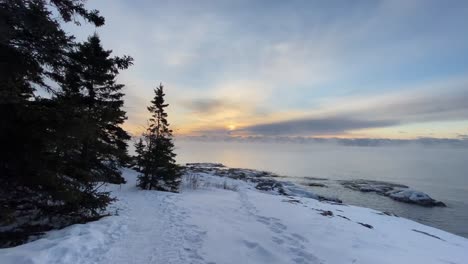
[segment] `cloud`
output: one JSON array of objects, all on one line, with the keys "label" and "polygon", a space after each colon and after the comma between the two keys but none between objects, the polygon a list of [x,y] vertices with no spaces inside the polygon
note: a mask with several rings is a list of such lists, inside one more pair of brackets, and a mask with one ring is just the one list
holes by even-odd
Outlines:
[{"label": "cloud", "polygon": [[383,127],[397,125],[399,121],[387,120],[366,120],[334,116],[336,117],[328,117],[292,120],[283,121],[279,122],[249,126],[236,131],[256,135],[270,136],[289,135],[306,135],[311,136],[318,135],[343,134],[351,130],[379,127]]},{"label": "cloud", "polygon": [[258,102],[259,96],[243,94],[237,94],[234,96],[229,96],[230,92],[235,92],[235,85],[227,85],[213,92],[213,96],[202,98],[195,98],[192,95],[191,99],[184,98],[176,102],[177,108],[185,113],[184,118],[185,132],[190,132],[198,134],[202,131],[211,134],[210,130],[224,129],[228,128],[231,130],[238,127],[243,127],[250,124],[268,120],[272,120],[272,112],[267,108],[262,108]]},{"label": "cloud", "polygon": [[175,140],[188,141],[215,142],[237,142],[268,143],[283,143],[306,144],[336,144],[346,146],[376,147],[385,146],[406,146],[410,145],[421,146],[444,146],[466,148],[468,147],[468,138],[462,138],[457,139],[451,138],[438,138],[428,137],[412,139],[397,139],[375,138],[327,138],[305,137],[298,136],[296,137],[272,136],[246,136],[244,137],[218,134],[216,135],[186,136],[177,136]]},{"label": "cloud", "polygon": [[334,101],[330,101],[320,106],[320,114],[335,115],[341,115],[346,114],[357,118],[368,119],[377,118],[381,120],[396,120],[400,123],[413,123],[443,121],[447,121],[468,120],[468,79],[462,78],[460,79],[451,79],[438,82],[434,81],[422,84],[421,86],[401,87],[398,92],[382,94],[377,96],[353,97],[342,98]]},{"label": "cloud", "polygon": [[190,101],[187,101],[182,103],[184,107],[196,113],[204,114],[208,114],[220,111],[227,108],[231,108],[235,106],[236,105],[231,102],[229,102],[221,99],[205,98],[202,98],[198,99],[194,99]]},{"label": "cloud", "polygon": [[216,138],[225,136],[228,137],[234,136],[233,131],[227,130],[229,129],[220,128],[218,129],[211,129],[193,130],[191,134],[191,135],[195,135],[204,137],[209,138]]},{"label": "cloud", "polygon": [[[242,135],[281,136],[291,136],[304,135],[308,136],[327,135],[344,135],[354,131],[376,128],[384,128],[404,125],[431,122],[464,121],[468,119],[468,79],[462,79],[437,82],[432,82],[410,89],[406,92],[389,93],[376,96],[356,97],[350,97],[324,103],[316,109],[302,111],[309,114],[298,117],[291,116],[278,120],[265,121],[247,125],[236,130],[232,134]],[[217,101],[201,101],[198,107],[207,110],[214,110],[221,108],[221,103]],[[411,136],[411,132],[404,131],[406,135]],[[226,132],[217,130],[221,134]]]},{"label": "cloud", "polygon": [[[136,127],[144,124],[147,113],[145,108],[152,96],[152,87],[161,81],[168,87],[167,92],[171,123],[185,131],[219,129],[232,123],[238,127],[253,128],[266,134],[268,130],[287,131],[289,125],[300,128],[299,133],[345,133],[367,127],[385,127],[389,125],[451,120],[468,120],[467,107],[467,94],[463,92],[445,92],[445,84],[433,89],[427,87],[415,93],[412,84],[424,80],[446,79],[457,75],[466,75],[466,67],[468,36],[464,34],[467,14],[466,3],[459,2],[448,5],[434,1],[384,1],[345,3],[306,1],[289,2],[277,1],[148,1],[103,0],[89,2],[89,7],[99,9],[106,18],[107,25],[97,30],[102,37],[104,45],[119,55],[128,54],[135,58],[135,65],[123,74],[128,85],[126,103],[129,118],[128,123]],[[70,31],[82,39],[97,29],[86,27],[75,28]],[[328,97],[330,102],[321,103]]]}]

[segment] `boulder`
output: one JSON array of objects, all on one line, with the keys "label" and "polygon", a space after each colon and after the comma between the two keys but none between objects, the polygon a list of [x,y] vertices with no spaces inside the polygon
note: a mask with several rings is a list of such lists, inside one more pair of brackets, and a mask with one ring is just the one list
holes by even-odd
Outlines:
[{"label": "boulder", "polygon": [[343,186],[350,189],[363,192],[372,192],[376,193],[380,195],[387,196],[397,201],[402,202],[420,205],[429,207],[440,206],[447,206],[442,202],[432,199],[428,194],[418,191],[410,189],[409,187],[405,185],[381,181],[369,180],[357,179],[359,180],[351,180],[339,181]]},{"label": "boulder", "polygon": [[445,207],[446,205],[442,202],[435,200],[432,198],[427,194],[422,192],[409,189],[404,189],[402,190],[395,190],[387,192],[386,195],[395,200],[403,202],[417,204],[419,205],[431,207],[436,206],[440,206]]}]

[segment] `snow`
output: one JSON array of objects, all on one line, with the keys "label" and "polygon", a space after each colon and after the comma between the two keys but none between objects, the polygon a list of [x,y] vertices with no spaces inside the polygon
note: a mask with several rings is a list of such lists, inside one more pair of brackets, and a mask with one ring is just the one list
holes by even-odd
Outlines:
[{"label": "snow", "polygon": [[387,195],[393,199],[400,201],[408,202],[412,203],[421,204],[434,204],[436,205],[440,203],[441,205],[446,206],[443,203],[435,201],[435,200],[425,193],[418,191],[410,189],[404,189],[402,190],[395,190],[387,192],[386,195]]},{"label": "snow", "polygon": [[431,207],[432,206],[440,206],[444,207],[446,206],[443,202],[435,200],[427,194],[423,192],[411,189],[407,186],[404,185],[387,182],[371,180],[361,180],[347,180],[341,181],[341,184],[347,188],[364,192],[374,192],[380,195],[387,196],[397,201]]},{"label": "snow", "polygon": [[108,187],[119,200],[109,209],[117,214],[91,223],[76,225],[50,232],[43,238],[14,248],[0,249],[0,264],[71,263],[228,263],[468,263],[468,240],[458,236],[402,218],[387,215],[371,209],[321,202],[312,198],[275,195],[255,189],[252,183],[234,179],[217,177],[203,171],[196,175],[199,182],[195,185],[185,180],[180,194],[151,191],[142,191],[135,188],[136,171],[123,170],[128,183],[122,186],[112,185]]}]

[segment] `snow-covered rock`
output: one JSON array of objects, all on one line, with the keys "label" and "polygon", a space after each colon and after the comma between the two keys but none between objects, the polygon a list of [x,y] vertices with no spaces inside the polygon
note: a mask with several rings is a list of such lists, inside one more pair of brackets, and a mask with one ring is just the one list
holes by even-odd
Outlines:
[{"label": "snow-covered rock", "polygon": [[222,168],[226,166],[221,163],[187,163],[186,166],[189,167],[207,168]]},{"label": "snow-covered rock", "polygon": [[425,206],[447,206],[443,203],[435,200],[425,193],[422,192],[409,189],[405,189],[401,190],[395,190],[387,192],[386,195],[395,200],[404,202],[417,204]]},{"label": "snow-covered rock", "polygon": [[340,181],[341,184],[346,187],[351,189],[356,190],[363,192],[374,192],[383,194],[396,188],[408,188],[408,186],[403,185],[399,184],[381,181],[357,179],[358,180],[346,180]]},{"label": "snow-covered rock", "polygon": [[255,183],[255,188],[259,190],[282,195],[305,197],[323,201],[327,201],[335,203],[342,203],[342,201],[335,197],[331,197],[315,194],[309,189],[288,181],[280,180],[281,176],[270,172],[239,168],[229,168],[221,164],[215,163],[188,163],[186,166],[186,173],[198,173],[202,172],[209,173],[216,176],[224,177],[241,180],[248,182]]},{"label": "snow-covered rock", "polygon": [[308,182],[310,183],[304,183],[302,184],[310,187],[327,187],[327,185],[320,183]]},{"label": "snow-covered rock", "polygon": [[402,218],[388,215],[371,209],[321,202],[315,199],[280,195],[271,192],[256,190],[254,182],[217,176],[208,172],[185,174],[181,192],[176,194],[164,192],[138,190],[135,186],[137,172],[125,170],[124,175],[128,183],[123,185],[108,185],[109,190],[119,199],[110,210],[118,213],[97,221],[50,232],[41,239],[13,248],[0,249],[0,264],[87,264],[170,263],[174,264],[195,263],[221,263],[225,264],[250,263],[312,263],[362,263],[367,264],[384,263],[454,263],[459,264],[468,263],[468,239],[458,236]]},{"label": "snow-covered rock", "polygon": [[343,186],[350,189],[359,191],[364,192],[374,192],[381,195],[387,196],[397,201],[415,204],[423,206],[447,206],[442,202],[438,201],[432,198],[427,194],[420,191],[409,189],[409,187],[401,184],[380,181],[370,180],[364,180],[360,179],[358,180],[344,180],[340,182]]}]

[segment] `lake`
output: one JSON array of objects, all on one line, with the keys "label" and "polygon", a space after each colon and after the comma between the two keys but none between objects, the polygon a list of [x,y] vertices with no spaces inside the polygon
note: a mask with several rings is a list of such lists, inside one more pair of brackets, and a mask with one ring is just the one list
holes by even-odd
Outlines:
[{"label": "lake", "polygon": [[[318,194],[337,197],[347,204],[361,206],[394,213],[400,216],[462,236],[468,237],[468,149],[442,145],[438,146],[409,145],[397,146],[347,146],[330,143],[292,143],[228,142],[216,141],[212,142],[180,140],[176,140],[177,161],[181,163],[194,162],[218,162],[230,167],[236,167],[270,171],[287,177],[290,181],[301,183],[304,177],[328,178],[324,182],[329,188],[317,187],[307,187]],[[349,180],[351,179],[368,179],[386,181],[408,185],[410,188],[425,192],[435,199],[446,203],[448,207],[439,207],[429,208],[398,202],[386,197],[371,193],[363,193],[343,188],[336,180]]]}]

